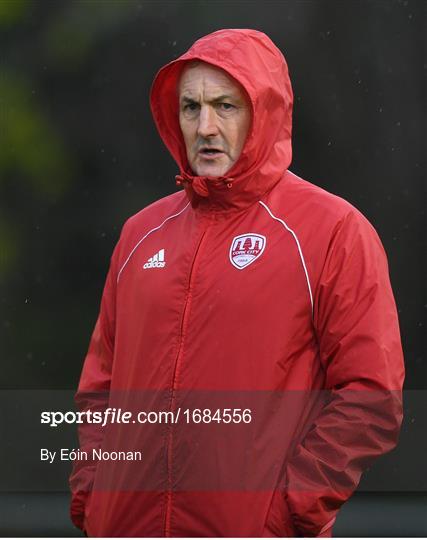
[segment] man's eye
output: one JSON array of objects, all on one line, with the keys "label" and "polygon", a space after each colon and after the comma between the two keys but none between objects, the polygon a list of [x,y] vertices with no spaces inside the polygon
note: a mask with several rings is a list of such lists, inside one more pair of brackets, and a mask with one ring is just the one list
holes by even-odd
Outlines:
[{"label": "man's eye", "polygon": [[234,107],[232,104],[228,103],[221,103],[219,104],[222,110],[229,111],[235,108]]},{"label": "man's eye", "polygon": [[199,105],[196,103],[189,103],[184,106],[184,110],[187,111],[196,111],[198,109]]}]

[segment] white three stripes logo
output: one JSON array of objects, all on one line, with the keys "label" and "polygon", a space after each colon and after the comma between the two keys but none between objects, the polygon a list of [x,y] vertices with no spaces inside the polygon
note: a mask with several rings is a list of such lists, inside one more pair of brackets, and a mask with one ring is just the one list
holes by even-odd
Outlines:
[{"label": "white three stripes logo", "polygon": [[143,269],[156,268],[163,268],[166,264],[164,254],[165,256],[165,251],[166,250],[163,249],[159,250],[160,251],[148,259],[148,261],[144,264]]}]

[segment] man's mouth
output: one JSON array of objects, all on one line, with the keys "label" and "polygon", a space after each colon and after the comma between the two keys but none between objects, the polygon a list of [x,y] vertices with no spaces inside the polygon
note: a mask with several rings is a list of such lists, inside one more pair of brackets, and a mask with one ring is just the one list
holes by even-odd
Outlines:
[{"label": "man's mouth", "polygon": [[206,147],[202,147],[198,152],[198,154],[204,157],[216,157],[223,154],[223,151],[217,148]]}]

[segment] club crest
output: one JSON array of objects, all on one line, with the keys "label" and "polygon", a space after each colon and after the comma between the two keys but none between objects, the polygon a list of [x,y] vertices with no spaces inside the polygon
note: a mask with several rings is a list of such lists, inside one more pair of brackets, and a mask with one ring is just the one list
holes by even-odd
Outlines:
[{"label": "club crest", "polygon": [[266,238],[262,235],[254,233],[247,233],[235,237],[232,241],[229,254],[231,263],[238,269],[243,269],[252,263],[261,256],[265,248],[266,242]]}]

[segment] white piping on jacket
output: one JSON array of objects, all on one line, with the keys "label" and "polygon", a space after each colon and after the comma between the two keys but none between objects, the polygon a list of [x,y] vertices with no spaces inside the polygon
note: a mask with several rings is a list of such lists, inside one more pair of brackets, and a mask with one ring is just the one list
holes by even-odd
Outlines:
[{"label": "white piping on jacket", "polygon": [[301,178],[299,177],[289,169],[286,171],[288,172],[293,175],[293,176],[299,180],[301,180]]},{"label": "white piping on jacket", "polygon": [[329,529],[330,529],[335,522],[336,520],[336,516],[334,516],[331,520],[326,523],[319,532],[318,535],[320,535],[322,534]]},{"label": "white piping on jacket", "polygon": [[125,267],[136,250],[139,246],[149,235],[157,230],[158,230],[168,221],[173,218],[178,216],[185,211],[188,206],[189,206],[190,202],[188,202],[186,206],[179,212],[168,217],[158,226],[152,229],[145,234],[137,243],[132,250],[118,273],[117,278],[117,283],[119,282],[120,276]]},{"label": "white piping on jacket", "polygon": [[314,316],[314,305],[312,291],[308,273],[301,247],[298,239],[295,233],[285,222],[285,221],[275,216],[264,202],[258,201],[267,211],[272,218],[277,221],[281,223],[285,228],[285,229],[291,233],[297,245],[300,257],[302,264],[304,270],[309,292],[312,312],[312,316]]}]

